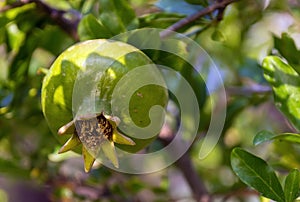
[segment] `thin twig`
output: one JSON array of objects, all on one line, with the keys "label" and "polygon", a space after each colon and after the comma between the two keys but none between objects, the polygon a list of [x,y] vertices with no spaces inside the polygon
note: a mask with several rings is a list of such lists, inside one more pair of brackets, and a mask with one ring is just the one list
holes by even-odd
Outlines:
[{"label": "thin twig", "polygon": [[190,156],[189,152],[187,152],[176,162],[176,166],[180,169],[188,183],[193,192],[194,196],[197,201],[206,202],[210,201],[211,200],[207,190],[203,182],[198,175],[192,162]]},{"label": "thin twig", "polygon": [[255,85],[239,87],[227,87],[226,92],[229,96],[251,96],[255,94],[268,94],[272,92],[272,88],[270,86],[264,85],[255,84]]},{"label": "thin twig", "polygon": [[181,20],[167,28],[167,29],[161,32],[160,35],[161,38],[164,38],[170,35],[175,31],[192,22],[218,9],[222,9],[226,7],[228,5],[234,2],[239,1],[237,0],[225,0],[223,1],[214,3],[202,10]]},{"label": "thin twig", "polygon": [[[55,9],[51,7],[45,3],[39,0],[32,0],[30,1],[36,3],[37,7],[44,12],[48,14],[48,15],[57,25],[61,27],[61,29],[68,33],[73,38],[76,40],[78,40],[78,35],[77,30],[78,24],[81,18],[81,15],[78,13],[73,13],[67,11]],[[73,19],[66,18],[66,14],[68,13],[71,13],[73,18]]]},{"label": "thin twig", "polygon": [[[220,8],[218,9],[218,13],[216,19],[217,21],[221,21],[223,18],[224,13],[225,9],[225,7]],[[221,0],[217,0],[218,3],[219,1],[219,3],[223,1]]]},{"label": "thin twig", "polygon": [[[231,192],[226,194],[221,201],[223,202],[230,201],[228,200],[232,197],[246,197],[244,198],[251,196],[259,196],[259,194],[256,190],[252,190],[247,188],[243,188],[241,189],[235,190]],[[222,195],[221,195],[218,197],[222,197]]]},{"label": "thin twig", "polygon": [[[207,202],[211,201],[211,198],[202,180],[197,173],[197,172],[191,160],[189,152],[185,152],[175,163],[175,164],[180,170],[183,174],[193,193],[195,199],[200,202]],[[165,134],[163,135],[159,135],[159,140],[165,145],[167,145],[172,142],[174,137],[175,137],[174,134]],[[177,145],[178,150],[180,150],[181,145],[182,147],[182,142],[178,142]],[[170,131],[172,130],[168,130],[166,131]]]},{"label": "thin twig", "polygon": [[14,3],[7,5],[1,8],[0,9],[0,13],[2,13],[14,8],[20,7],[24,5],[26,3],[22,2],[14,2]]}]

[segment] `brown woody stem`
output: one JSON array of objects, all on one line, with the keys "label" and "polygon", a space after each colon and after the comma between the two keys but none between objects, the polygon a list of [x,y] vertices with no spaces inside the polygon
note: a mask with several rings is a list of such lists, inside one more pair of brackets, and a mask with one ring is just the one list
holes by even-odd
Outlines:
[{"label": "brown woody stem", "polygon": [[[192,15],[186,17],[170,26],[165,30],[160,33],[160,37],[163,38],[164,38],[170,35],[175,31],[192,22],[202,17],[215,11],[216,10],[220,10],[221,12],[230,4],[239,0],[222,0],[224,1],[219,1],[211,5]],[[220,17],[219,15],[218,17]]]}]

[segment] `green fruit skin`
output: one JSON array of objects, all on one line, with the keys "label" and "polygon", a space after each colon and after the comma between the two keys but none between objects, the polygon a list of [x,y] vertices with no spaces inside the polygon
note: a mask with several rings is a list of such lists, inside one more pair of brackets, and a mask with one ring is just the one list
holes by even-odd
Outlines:
[{"label": "green fruit skin", "polygon": [[[100,93],[96,101],[97,111],[103,111],[107,114],[111,114],[111,98],[114,87],[125,74],[134,68],[145,65],[152,64],[151,60],[139,50],[132,46],[121,42],[111,41],[103,39],[96,39],[83,42],[76,44],[65,51],[55,60],[43,81],[41,101],[44,115],[52,132],[58,139],[61,144],[65,143],[70,136],[69,135],[59,136],[57,134],[58,129],[73,119],[72,104],[73,88],[79,72],[83,72],[93,68],[99,69],[99,72],[102,72],[97,88]],[[132,120],[138,127],[146,127],[150,122],[148,113],[150,108],[154,105],[166,106],[168,98],[168,93],[166,89],[160,86],[154,85],[147,85],[137,90],[144,96],[133,96],[130,98],[129,111]],[[126,134],[137,144],[134,146],[115,145],[129,152],[136,152],[148,145],[155,139],[156,136],[146,139],[131,138],[130,134]],[[149,74],[149,77],[156,77],[158,70],[154,67],[153,74]],[[110,65],[108,69],[103,69],[108,60]],[[84,94],[77,97],[84,99]],[[81,150],[75,149],[76,153]],[[122,121],[123,117],[119,117]]]}]

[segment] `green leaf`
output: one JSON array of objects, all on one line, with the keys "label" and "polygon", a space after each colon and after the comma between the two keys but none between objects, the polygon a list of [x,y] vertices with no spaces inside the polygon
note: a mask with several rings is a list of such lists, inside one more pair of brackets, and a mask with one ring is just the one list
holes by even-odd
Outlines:
[{"label": "green leaf", "polygon": [[24,13],[33,9],[36,7],[35,3],[29,3],[27,4],[22,5],[24,6],[17,7],[10,9],[5,12],[5,16],[9,19],[12,20],[16,18],[23,13]]},{"label": "green leaf", "polygon": [[27,76],[28,67],[31,59],[32,54],[35,49],[38,45],[38,33],[33,30],[31,35],[27,35],[24,37],[24,41],[18,49],[19,49],[16,55],[13,59],[11,64],[10,69],[9,75],[11,79],[14,79],[21,83]]},{"label": "green leaf", "polygon": [[274,45],[275,47],[280,53],[292,66],[298,73],[299,75],[300,73],[300,50],[298,50],[293,39],[287,33],[283,33],[281,37],[281,38],[274,37]]},{"label": "green leaf", "polygon": [[298,73],[289,65],[283,61],[283,60],[276,56],[267,56],[263,61],[262,67],[263,67],[265,79],[269,82],[273,89],[274,96],[275,100],[277,106],[291,122],[299,131],[300,129],[300,107],[299,103],[300,97],[300,77]]},{"label": "green leaf", "polygon": [[[151,49],[159,50],[162,42],[160,40],[156,40],[159,38],[159,30],[154,29],[152,30],[147,31],[149,32],[132,31],[126,42],[138,48],[145,49],[142,47],[151,47]],[[116,37],[117,39],[118,41],[118,37]],[[114,37],[113,39],[115,39]]]},{"label": "green leaf", "polygon": [[0,171],[1,173],[7,175],[5,176],[10,176],[23,178],[25,179],[29,177],[30,175],[30,171],[25,168],[21,166],[20,165],[20,161],[18,160],[11,160],[13,161],[7,160],[0,158]]},{"label": "green leaf", "polygon": [[226,118],[225,123],[223,129],[223,131],[227,131],[234,123],[239,114],[247,107],[251,104],[249,101],[249,99],[244,97],[238,97],[236,98],[229,101],[231,102],[228,102],[226,110]]},{"label": "green leaf", "polygon": [[89,15],[84,16],[80,22],[78,26],[78,34],[80,38],[81,41],[92,39],[103,38],[109,38],[113,36],[109,30],[106,26],[102,24],[102,22],[96,19],[96,17],[91,14],[87,14]]},{"label": "green leaf", "polygon": [[261,131],[257,134],[256,135],[253,140],[253,145],[257,146],[258,145],[267,141],[269,141],[273,139],[275,136],[276,138],[276,135],[269,131],[264,130],[262,131]]},{"label": "green leaf", "polygon": [[300,180],[300,175],[298,169],[293,169],[286,178],[285,183],[284,189],[285,199],[286,202],[292,202],[299,196]]},{"label": "green leaf", "polygon": [[149,13],[151,14],[147,14],[140,17],[139,18],[140,27],[144,27],[159,28],[166,28],[170,26],[180,20],[184,17],[184,15],[173,13]]},{"label": "green leaf", "polygon": [[3,27],[8,24],[6,23],[9,23],[9,19],[5,16],[0,15],[0,27]]},{"label": "green leaf", "polygon": [[[39,47],[41,47],[46,50],[50,52],[54,55],[58,55],[64,50],[68,47],[72,45],[74,42],[70,36],[68,35],[62,30],[56,26],[48,25],[39,33]],[[53,39],[55,39],[55,43],[53,43]]]},{"label": "green leaf", "polygon": [[[98,0],[84,0],[86,1],[82,1],[80,6],[81,8],[82,9],[77,9],[83,14],[85,14],[93,12],[93,10],[95,6],[96,5],[97,5]],[[71,2],[74,3],[76,2]]]},{"label": "green leaf", "polygon": [[262,159],[251,154],[240,148],[235,148],[231,154],[231,165],[233,169],[236,174],[240,179],[242,181],[249,186],[254,188],[264,196],[276,201],[281,202],[285,201],[284,197],[284,193],[280,183],[272,168]]},{"label": "green leaf", "polygon": [[16,52],[19,50],[23,43],[25,39],[25,33],[20,30],[19,29],[16,24],[10,24],[10,25],[6,27],[6,31],[7,35],[9,50],[12,50]]},{"label": "green leaf", "polygon": [[18,14],[14,20],[18,27],[22,32],[29,33],[31,32],[31,30],[37,27],[44,26],[40,23],[46,21],[46,16],[39,12],[34,8],[30,9],[29,9],[24,12]]},{"label": "green leaf", "polygon": [[5,26],[9,23],[9,19],[5,16],[1,16],[0,14],[0,43],[1,45],[4,41],[5,43],[5,36],[6,38],[5,34],[6,30]]},{"label": "green leaf", "polygon": [[274,134],[268,131],[264,130],[260,132],[254,137],[253,143],[255,146],[265,142],[267,141],[276,140],[286,141],[289,142],[296,143],[300,144],[300,134],[290,133],[284,133],[277,135]]},{"label": "green leaf", "polygon": [[129,4],[128,1],[122,0],[99,0],[100,6],[100,18],[103,24],[115,35],[119,34],[128,30],[132,30],[138,28],[138,21],[135,15],[134,11]]},{"label": "green leaf", "polygon": [[211,39],[218,42],[222,42],[226,41],[226,37],[224,35],[219,29],[215,29],[215,30],[212,34],[211,38],[213,38]]}]

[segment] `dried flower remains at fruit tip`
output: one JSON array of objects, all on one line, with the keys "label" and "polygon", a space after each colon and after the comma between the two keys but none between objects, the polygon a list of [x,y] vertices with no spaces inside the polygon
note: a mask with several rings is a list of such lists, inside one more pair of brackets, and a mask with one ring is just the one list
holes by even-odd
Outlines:
[{"label": "dried flower remains at fruit tip", "polygon": [[101,150],[116,168],[120,167],[119,166],[117,155],[115,150],[114,143],[130,145],[135,145],[134,141],[122,134],[118,132],[117,127],[121,120],[118,117],[106,115],[105,116],[103,112],[99,114],[92,116],[79,116],[70,122],[63,126],[58,130],[58,135],[72,134],[69,140],[60,148],[59,153],[62,153],[73,149],[82,143],[82,154],[84,159],[84,163],[85,171],[88,172],[90,171],[95,160],[99,155]]}]

